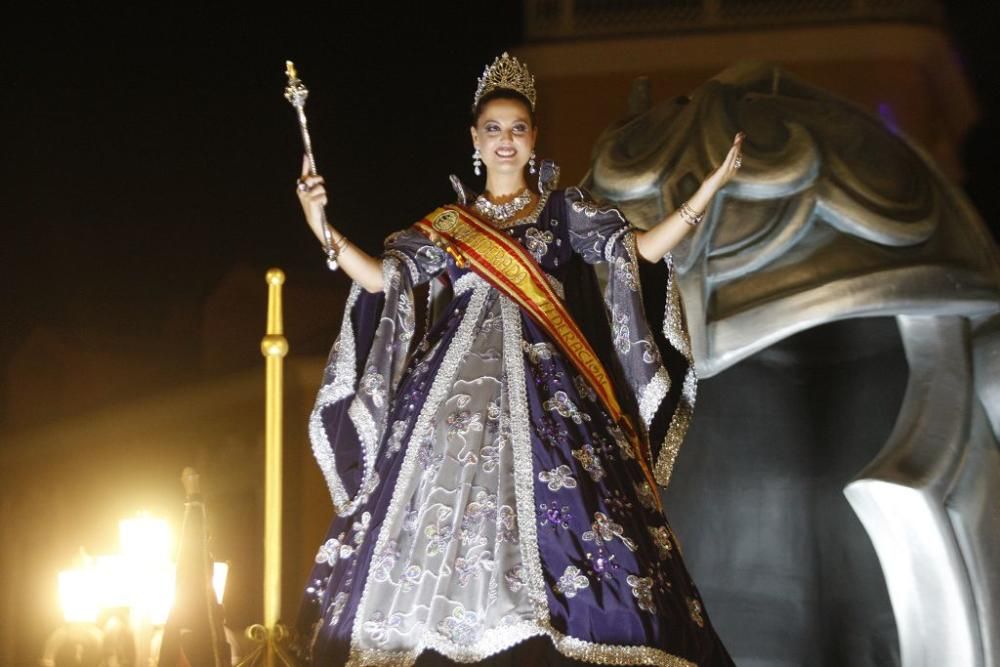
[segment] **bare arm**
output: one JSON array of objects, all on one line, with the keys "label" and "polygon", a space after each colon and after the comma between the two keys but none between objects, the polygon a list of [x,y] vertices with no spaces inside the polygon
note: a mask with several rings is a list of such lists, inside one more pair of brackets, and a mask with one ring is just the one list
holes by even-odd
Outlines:
[{"label": "bare arm", "polygon": [[[641,257],[650,262],[658,262],[679,243],[693,227],[685,221],[679,210],[675,210],[650,229],[636,232],[637,249]],[[722,164],[708,176],[687,203],[689,207],[699,214],[704,211],[720,188],[728,182],[739,167],[741,156],[741,146],[745,135],[741,132],[735,136],[734,142]]]},{"label": "bare arm", "polygon": [[[342,269],[368,292],[375,293],[384,291],[382,261],[371,256],[352,243],[331,225],[327,224],[334,246],[339,249],[337,261]],[[320,242],[324,243],[324,234],[321,226],[324,219],[323,210],[328,200],[323,177],[309,175],[308,159],[304,157],[301,183],[305,183],[305,189],[297,189],[297,194],[309,227]]]}]

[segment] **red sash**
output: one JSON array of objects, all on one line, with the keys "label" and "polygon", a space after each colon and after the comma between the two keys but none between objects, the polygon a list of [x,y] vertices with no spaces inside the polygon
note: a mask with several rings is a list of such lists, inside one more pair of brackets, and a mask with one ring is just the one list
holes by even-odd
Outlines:
[{"label": "red sash", "polygon": [[490,284],[516,303],[547,333],[595,391],[610,416],[623,430],[631,443],[637,459],[652,489],[657,488],[649,465],[650,454],[644,440],[638,435],[618,402],[607,372],[561,300],[555,293],[535,259],[517,242],[463,207],[449,205],[437,209],[418,222],[415,226],[428,237],[440,236],[451,246],[445,249],[459,261],[465,260],[474,271]]}]

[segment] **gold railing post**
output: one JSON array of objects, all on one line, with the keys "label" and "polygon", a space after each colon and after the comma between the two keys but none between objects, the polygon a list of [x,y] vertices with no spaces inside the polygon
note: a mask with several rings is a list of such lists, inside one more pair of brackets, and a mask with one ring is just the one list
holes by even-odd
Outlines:
[{"label": "gold railing post", "polygon": [[239,665],[292,665],[293,661],[283,646],[289,639],[289,634],[279,623],[281,607],[282,503],[282,473],[283,383],[283,361],[288,351],[288,343],[283,332],[282,291],[285,275],[279,268],[267,270],[268,298],[267,331],[261,342],[261,351],[266,361],[265,430],[265,501],[263,603],[264,609],[264,623],[249,627],[246,635],[259,646]]}]

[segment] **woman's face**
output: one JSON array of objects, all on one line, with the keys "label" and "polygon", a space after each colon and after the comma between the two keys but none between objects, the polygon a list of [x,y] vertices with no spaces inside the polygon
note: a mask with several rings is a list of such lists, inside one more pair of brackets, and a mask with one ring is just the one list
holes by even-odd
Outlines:
[{"label": "woman's face", "polygon": [[473,145],[480,150],[482,161],[489,172],[496,175],[518,173],[522,171],[530,158],[535,144],[537,129],[533,126],[529,110],[523,103],[517,100],[498,98],[487,103],[482,109],[475,126],[471,128]]}]

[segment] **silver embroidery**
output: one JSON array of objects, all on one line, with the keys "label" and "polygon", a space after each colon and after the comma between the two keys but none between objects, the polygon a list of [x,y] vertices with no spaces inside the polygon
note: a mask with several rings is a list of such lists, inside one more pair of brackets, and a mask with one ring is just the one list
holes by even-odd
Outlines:
[{"label": "silver embroidery", "polygon": [[438,632],[457,644],[462,645],[467,645],[475,643],[483,633],[479,617],[475,612],[466,610],[460,603],[451,614],[440,622],[437,627]]},{"label": "silver embroidery", "polygon": [[639,410],[641,418],[648,428],[655,416],[656,412],[669,391],[670,385],[670,378],[665,368],[661,367],[645,387],[639,391]]},{"label": "silver embroidery", "polygon": [[581,573],[580,569],[574,566],[567,566],[554,587],[555,592],[563,595],[567,598],[571,598],[575,597],[578,591],[589,587],[589,579]]},{"label": "silver embroidery", "polygon": [[616,305],[612,309],[612,315],[611,322],[613,343],[617,351],[622,354],[627,354],[631,348],[629,321],[628,314]]},{"label": "silver embroidery", "polygon": [[606,474],[600,459],[596,454],[594,448],[588,444],[579,449],[571,450],[572,456],[579,461],[584,470],[588,472],[594,482],[599,482]]},{"label": "silver embroidery", "polygon": [[619,256],[614,260],[614,268],[617,278],[623,282],[630,291],[636,292],[639,288],[639,284],[638,277],[636,273],[636,268],[633,263],[623,257]]},{"label": "silver embroidery", "polygon": [[330,616],[329,623],[332,626],[336,625],[339,621],[348,599],[348,594],[345,592],[339,592],[335,595],[332,607],[332,612]]},{"label": "silver embroidery", "polygon": [[519,539],[518,534],[516,514],[514,508],[508,505],[504,505],[499,508],[497,516],[497,534],[496,539],[498,544],[506,543],[517,544]]},{"label": "silver embroidery", "polygon": [[320,548],[315,558],[315,562],[319,564],[325,563],[332,567],[335,566],[338,560],[349,558],[354,552],[354,547],[347,543],[345,539],[345,533],[341,533],[337,538],[328,539]]},{"label": "silver embroidery", "polygon": [[495,521],[497,513],[497,505],[495,496],[488,494],[484,491],[479,491],[475,497],[467,506],[462,519],[459,537],[462,544],[468,546],[480,546],[486,544],[486,538],[481,535],[487,521]]},{"label": "silver embroidery", "polygon": [[556,412],[562,416],[570,419],[577,424],[581,424],[585,421],[591,421],[590,415],[581,411],[569,397],[566,392],[559,390],[552,397],[543,403],[543,409]]},{"label": "silver embroidery", "polygon": [[549,231],[544,231],[534,227],[525,230],[524,238],[524,245],[537,261],[541,261],[542,257],[548,252],[549,245],[554,239],[554,235]]},{"label": "silver embroidery", "polygon": [[385,456],[387,459],[402,448],[402,441],[406,430],[407,422],[404,420],[396,420],[391,427],[391,435],[387,442]]},{"label": "silver embroidery", "polygon": [[512,592],[516,593],[522,589],[525,585],[524,576],[524,569],[523,565],[518,565],[506,571],[504,578],[507,586]]},{"label": "silver embroidery", "polygon": [[394,613],[387,619],[381,611],[376,611],[372,615],[363,625],[365,631],[377,644],[384,644],[388,638],[388,631],[391,629],[397,629],[402,626],[403,616],[399,613]]},{"label": "silver embroidery", "polygon": [[546,483],[549,491],[557,491],[563,488],[577,488],[577,481],[572,477],[570,468],[566,465],[561,465],[550,470],[539,472],[538,477],[539,481]]},{"label": "silver embroidery", "polygon": [[626,581],[630,587],[633,595],[636,599],[640,609],[652,613],[656,613],[656,606],[652,596],[653,579],[646,577],[641,577],[634,575],[627,575]]},{"label": "silver embroidery", "polygon": [[609,543],[616,538],[620,539],[627,548],[631,551],[635,551],[639,548],[634,541],[624,535],[622,525],[615,522],[601,512],[595,512],[591,531],[586,531],[582,536],[582,540],[595,542],[599,546],[606,543]]},{"label": "silver embroidery", "polygon": [[551,343],[543,342],[533,344],[523,340],[521,344],[525,353],[528,357],[532,364],[537,365],[542,361],[546,361],[551,360],[554,354],[556,354],[554,346]]}]

